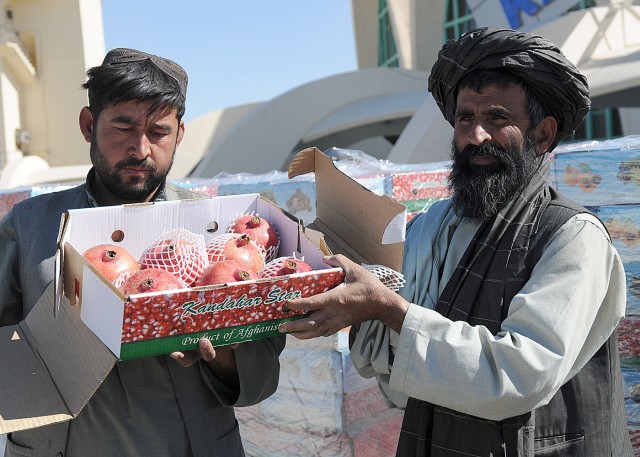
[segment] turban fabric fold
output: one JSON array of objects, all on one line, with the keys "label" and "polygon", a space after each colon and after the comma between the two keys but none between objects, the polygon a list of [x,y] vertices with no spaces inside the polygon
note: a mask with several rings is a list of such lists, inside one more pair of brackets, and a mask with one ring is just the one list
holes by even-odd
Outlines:
[{"label": "turban fabric fold", "polygon": [[539,36],[513,30],[484,27],[463,34],[458,40],[448,40],[440,51],[430,74],[428,87],[444,116],[450,124],[454,126],[454,119],[458,86],[462,78],[471,71],[478,69],[504,69],[520,79],[541,101],[549,114],[557,120],[558,130],[553,147],[561,140],[573,134],[575,130],[584,120],[591,106],[587,79],[562,53],[556,45]]}]

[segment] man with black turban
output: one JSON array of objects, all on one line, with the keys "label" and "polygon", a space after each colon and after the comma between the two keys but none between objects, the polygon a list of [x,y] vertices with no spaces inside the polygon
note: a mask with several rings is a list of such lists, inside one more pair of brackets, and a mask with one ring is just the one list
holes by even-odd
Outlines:
[{"label": "man with black turban", "polygon": [[405,409],[397,456],[543,456],[629,457],[633,455],[628,434],[615,329],[625,312],[626,294],[624,267],[603,225],[595,216],[548,186],[549,152],[580,125],[591,106],[586,79],[555,45],[541,37],[512,30],[481,28],[445,44],[430,74],[429,89],[454,131],[452,145],[451,198],[437,203],[408,223],[403,268],[406,284],[396,295],[361,267],[342,256],[328,257],[328,262],[346,269],[347,284],[321,295],[290,302],[288,308],[311,310],[309,317],[282,325],[282,330],[300,332],[295,335],[302,339],[330,334],[350,325],[351,359],[361,375],[376,378],[389,401]]}]

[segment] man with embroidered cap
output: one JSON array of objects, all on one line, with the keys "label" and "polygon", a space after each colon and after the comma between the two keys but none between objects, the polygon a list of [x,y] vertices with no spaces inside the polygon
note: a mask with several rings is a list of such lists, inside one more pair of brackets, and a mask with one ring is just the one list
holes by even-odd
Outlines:
[{"label": "man with embroidered cap", "polygon": [[[79,117],[80,131],[89,145],[92,164],[85,183],[71,189],[30,198],[15,206],[0,223],[0,325],[13,325],[24,319],[53,280],[57,236],[61,214],[68,209],[202,197],[166,181],[185,128],[183,120],[188,79],[183,68],[171,60],[133,49],[119,48],[108,52],[101,65],[87,70],[88,79],[83,86],[88,90],[89,105],[81,109]],[[286,344],[283,336],[232,346],[213,348],[209,340],[202,338],[196,351],[118,362],[77,417],[70,421],[12,433],[8,437],[4,456],[73,456],[242,457],[244,452],[233,407],[256,404],[271,395],[277,387],[279,376],[279,355]],[[60,341],[60,350],[64,352],[64,341]]]},{"label": "man with embroidered cap", "polygon": [[481,28],[445,43],[431,72],[428,87],[442,112],[454,128],[452,144],[451,198],[437,203],[408,223],[403,270],[407,284],[395,295],[362,268],[342,256],[329,257],[329,263],[345,268],[348,282],[328,293],[288,303],[289,308],[311,310],[309,317],[280,326],[302,339],[327,335],[350,325],[351,360],[363,377],[376,377],[388,401],[405,409],[397,456],[554,456],[625,457],[633,455],[628,434],[615,328],[626,312],[625,276],[622,264],[601,221],[548,185],[549,152],[581,124],[591,105],[586,79],[555,45],[542,37],[507,29]]}]

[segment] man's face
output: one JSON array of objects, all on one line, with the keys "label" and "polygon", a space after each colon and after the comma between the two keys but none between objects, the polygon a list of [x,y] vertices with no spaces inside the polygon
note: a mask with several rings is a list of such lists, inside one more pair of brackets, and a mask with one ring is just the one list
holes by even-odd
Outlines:
[{"label": "man's face", "polygon": [[162,110],[149,114],[150,102],[131,101],[108,106],[102,111],[91,134],[90,156],[96,172],[96,180],[94,192],[102,204],[137,202],[149,201],[164,182],[171,168],[177,146],[182,137],[184,125],[176,119],[176,109]]},{"label": "man's face", "polygon": [[487,86],[479,94],[468,88],[462,89],[458,94],[454,133],[452,145],[453,164],[450,182],[453,203],[457,212],[471,217],[485,219],[492,218],[527,184],[537,167],[539,155],[533,138],[529,135],[530,123],[524,91],[517,85],[509,85],[505,90],[495,86]]}]

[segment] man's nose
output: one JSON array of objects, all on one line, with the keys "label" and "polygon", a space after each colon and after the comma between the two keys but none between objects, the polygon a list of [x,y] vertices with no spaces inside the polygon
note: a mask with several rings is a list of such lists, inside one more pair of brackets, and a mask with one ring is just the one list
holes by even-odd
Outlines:
[{"label": "man's nose", "polygon": [[131,140],[133,141],[129,147],[129,154],[139,159],[143,159],[149,156],[151,151],[151,144],[145,134],[142,134]]},{"label": "man's nose", "polygon": [[470,138],[469,139],[470,143],[478,146],[484,143],[489,142],[493,139],[489,131],[485,128],[481,122],[475,122],[471,127],[469,134]]}]

